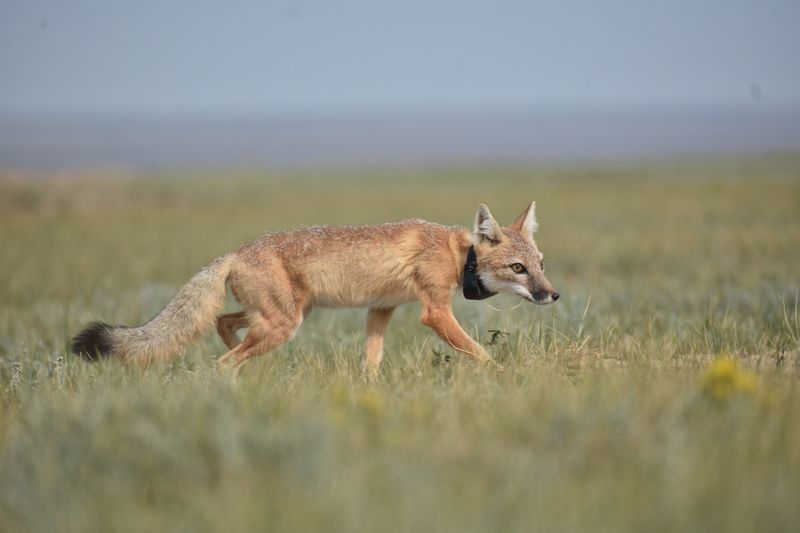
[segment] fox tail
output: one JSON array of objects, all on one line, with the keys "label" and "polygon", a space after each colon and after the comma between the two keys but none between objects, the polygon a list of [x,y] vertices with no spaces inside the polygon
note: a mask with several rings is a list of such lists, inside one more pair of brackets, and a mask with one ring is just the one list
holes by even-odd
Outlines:
[{"label": "fox tail", "polygon": [[213,324],[216,315],[223,307],[228,279],[233,261],[233,256],[228,254],[213,261],[198,272],[182,287],[164,309],[145,324],[137,327],[114,326],[101,322],[93,322],[73,338],[71,346],[72,352],[90,361],[105,357],[115,357],[146,362],[156,358],[166,358],[176,355],[180,350]]}]

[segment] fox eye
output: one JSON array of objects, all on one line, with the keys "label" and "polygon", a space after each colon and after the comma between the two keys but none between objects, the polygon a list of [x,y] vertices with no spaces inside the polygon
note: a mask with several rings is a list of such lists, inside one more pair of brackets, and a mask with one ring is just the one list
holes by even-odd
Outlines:
[{"label": "fox eye", "polygon": [[524,266],[520,263],[515,263],[509,266],[515,273],[522,273],[526,272],[526,270]]},{"label": "fox eye", "polygon": [[546,272],[545,271],[545,265],[543,259],[540,263],[540,268],[542,273]]}]

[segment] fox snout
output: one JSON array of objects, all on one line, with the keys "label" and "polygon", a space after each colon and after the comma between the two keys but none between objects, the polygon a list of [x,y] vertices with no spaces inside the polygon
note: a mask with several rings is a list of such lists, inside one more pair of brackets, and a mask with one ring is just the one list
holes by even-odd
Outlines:
[{"label": "fox snout", "polygon": [[560,295],[554,288],[541,271],[531,276],[528,289],[534,303],[544,305],[553,303],[559,299]]},{"label": "fox snout", "polygon": [[532,294],[535,303],[543,305],[553,303],[559,299],[560,294],[554,290],[550,291],[543,291],[534,291]]}]

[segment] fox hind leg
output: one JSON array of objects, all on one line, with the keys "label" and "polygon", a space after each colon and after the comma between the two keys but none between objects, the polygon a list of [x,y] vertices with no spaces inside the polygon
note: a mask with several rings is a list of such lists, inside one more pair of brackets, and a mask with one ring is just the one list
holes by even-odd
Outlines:
[{"label": "fox hind leg", "polygon": [[218,333],[229,350],[233,350],[241,341],[235,332],[250,325],[245,311],[241,311],[234,313],[226,314],[217,316],[216,321],[216,328]]},{"label": "fox hind leg", "polygon": [[222,358],[230,356],[233,360],[233,376],[235,381],[242,366],[251,358],[269,352],[284,343],[292,339],[303,320],[302,312],[293,317],[283,316],[266,318],[262,314],[259,320],[253,321],[247,335],[240,345]]},{"label": "fox hind leg", "polygon": [[[243,324],[250,327],[242,343],[235,346],[219,360],[223,363],[229,363],[233,370],[234,382],[240,369],[246,361],[253,357],[270,351],[291,339],[310,309],[307,290],[300,279],[293,276],[277,258],[267,257],[256,271],[245,262],[232,278],[231,286],[235,296],[246,312],[242,315],[235,314],[222,320],[223,339],[230,329]],[[227,340],[235,341],[235,336],[232,331]],[[271,276],[265,277],[263,271],[269,271]]]},{"label": "fox hind leg", "polygon": [[227,352],[217,359],[217,364],[220,368],[229,364],[230,364],[231,360],[235,361],[238,356],[254,346],[259,340],[259,336],[254,328],[251,328],[243,341],[240,342],[234,346]]}]

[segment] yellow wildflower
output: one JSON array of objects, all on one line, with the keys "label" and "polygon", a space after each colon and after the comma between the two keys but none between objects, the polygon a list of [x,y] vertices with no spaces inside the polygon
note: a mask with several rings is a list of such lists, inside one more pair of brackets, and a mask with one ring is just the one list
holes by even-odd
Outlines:
[{"label": "yellow wildflower", "polygon": [[756,375],[743,369],[731,355],[725,355],[716,359],[706,370],[701,379],[701,384],[705,393],[717,400],[725,400],[734,395],[754,393],[756,386]]}]

